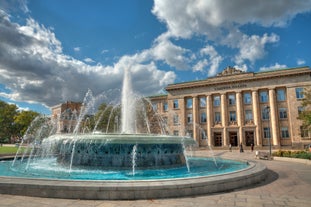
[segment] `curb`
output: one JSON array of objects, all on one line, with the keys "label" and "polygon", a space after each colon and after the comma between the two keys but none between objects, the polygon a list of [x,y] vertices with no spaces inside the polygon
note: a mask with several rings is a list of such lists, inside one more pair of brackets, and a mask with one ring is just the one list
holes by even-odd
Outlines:
[{"label": "curb", "polygon": [[278,157],[274,156],[273,159],[279,161],[293,162],[298,163],[309,165],[311,165],[311,160],[306,159],[292,158],[282,157]]}]

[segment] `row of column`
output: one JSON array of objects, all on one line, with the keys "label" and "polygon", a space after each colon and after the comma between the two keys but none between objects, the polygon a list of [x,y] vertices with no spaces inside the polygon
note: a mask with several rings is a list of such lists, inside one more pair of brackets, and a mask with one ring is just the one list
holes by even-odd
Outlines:
[{"label": "row of column", "polygon": [[[252,90],[252,103],[253,121],[255,126],[255,145],[262,146],[262,138],[263,136],[262,131],[261,108],[260,108],[258,92],[257,90]],[[271,133],[270,132],[271,139],[273,145],[279,145],[278,132],[278,126],[277,117],[278,117],[276,104],[275,89],[271,88],[269,91],[270,121],[269,125]],[[223,141],[223,146],[228,146],[228,132],[227,134],[228,122],[227,97],[226,93],[221,93],[221,121],[223,129],[222,133]],[[244,112],[242,104],[243,101],[242,96],[242,92],[238,91],[236,94],[236,108],[237,122],[239,138],[238,142],[242,142],[244,121]],[[214,125],[214,120],[212,120],[213,116],[211,115],[213,112],[213,95],[207,95],[206,98],[207,128],[208,145],[212,147],[212,128]],[[193,98],[193,136],[199,144],[199,132],[197,127],[199,123],[198,96],[194,96]],[[182,118],[185,114],[183,111]]]}]

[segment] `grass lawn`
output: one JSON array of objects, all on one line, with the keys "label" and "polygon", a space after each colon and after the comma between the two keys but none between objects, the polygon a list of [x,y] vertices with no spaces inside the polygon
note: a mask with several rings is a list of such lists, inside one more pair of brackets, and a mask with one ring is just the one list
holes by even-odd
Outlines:
[{"label": "grass lawn", "polygon": [[16,153],[18,149],[18,147],[12,146],[0,146],[0,155],[3,154],[16,154]]}]

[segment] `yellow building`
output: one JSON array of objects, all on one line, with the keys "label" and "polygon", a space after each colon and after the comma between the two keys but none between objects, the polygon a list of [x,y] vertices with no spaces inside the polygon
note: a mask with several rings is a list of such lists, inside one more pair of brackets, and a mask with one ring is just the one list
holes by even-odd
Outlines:
[{"label": "yellow building", "polygon": [[65,103],[59,104],[55,106],[51,107],[51,114],[52,122],[53,120],[56,124],[57,128],[57,133],[70,133],[74,131],[76,124],[77,126],[77,121],[81,110],[82,104],[81,102],[76,102],[68,101]]},{"label": "yellow building", "polygon": [[252,143],[256,148],[260,148],[271,145],[276,149],[281,147],[302,148],[311,143],[311,136],[309,132],[301,128],[302,122],[297,119],[299,112],[303,110],[301,103],[304,96],[303,91],[311,87],[311,71],[309,67],[302,67],[260,72],[244,72],[229,66],[216,76],[203,80],[172,84],[166,87],[167,95],[154,96],[150,97],[153,106],[167,124],[169,134],[182,135],[188,134],[194,138],[200,146],[222,147],[237,146],[241,143],[245,146],[251,146]]}]

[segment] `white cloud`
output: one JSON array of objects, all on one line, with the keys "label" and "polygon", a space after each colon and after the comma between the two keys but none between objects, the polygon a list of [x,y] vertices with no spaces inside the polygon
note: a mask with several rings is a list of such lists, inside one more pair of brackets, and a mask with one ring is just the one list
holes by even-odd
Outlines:
[{"label": "white cloud", "polygon": [[209,64],[207,60],[206,59],[202,59],[204,60],[200,60],[197,64],[194,65],[193,70],[194,72],[201,71],[201,72],[204,71],[204,67],[205,69],[208,65]]},{"label": "white cloud", "polygon": [[217,52],[213,46],[209,45],[206,46],[206,47],[200,50],[200,54],[204,56],[206,55],[209,56],[209,64],[208,64],[210,67],[208,71],[208,76],[214,76],[216,74],[220,64],[221,63],[223,59]]},{"label": "white cloud", "polygon": [[[168,72],[160,70],[151,60],[141,62],[144,52],[129,56],[123,56],[114,65],[106,66],[99,64],[92,66],[87,64],[92,59],[85,59],[86,63],[67,55],[62,52],[62,45],[51,30],[39,24],[34,19],[28,19],[26,25],[19,25],[10,21],[8,15],[0,10],[0,29],[1,33],[0,38],[0,82],[7,87],[10,91],[9,93],[1,93],[0,96],[4,96],[15,101],[20,101],[40,103],[49,106],[70,100],[75,101],[82,101],[84,96],[88,89],[92,90],[94,94],[105,93],[111,99],[119,99],[121,95],[114,92],[122,87],[123,73],[125,67],[130,67],[133,74],[133,86],[137,92],[143,95],[149,95],[155,93],[168,84],[173,82],[176,77],[174,72]],[[113,93],[108,92],[113,89]]]},{"label": "white cloud", "polygon": [[253,63],[258,59],[260,59],[264,57],[265,53],[265,45],[268,43],[275,43],[279,41],[279,36],[275,34],[271,34],[270,36],[266,34],[265,34],[261,37],[257,35],[248,36],[244,34],[242,38],[239,42],[239,46],[240,50],[239,54],[235,57],[237,65],[242,63],[246,60],[248,60],[252,63]]},{"label": "white cloud", "polygon": [[307,62],[306,61],[302,59],[298,59],[297,61],[297,65],[303,65]]},{"label": "white cloud", "polygon": [[274,65],[268,66],[264,66],[259,69],[261,71],[265,71],[274,70],[287,68],[287,66],[283,64],[275,63]]},{"label": "white cloud", "polygon": [[93,59],[89,58],[85,58],[84,61],[87,63],[94,63],[95,61]]},{"label": "white cloud", "polygon": [[246,59],[253,63],[258,59],[261,59],[265,54],[265,45],[278,42],[279,38],[277,34],[266,34],[262,36],[251,34],[245,34],[240,31],[240,27],[247,24],[256,24],[265,27],[278,27],[287,25],[293,17],[300,13],[308,12],[311,8],[311,0],[302,1],[282,0],[265,1],[257,0],[236,0],[232,1],[222,0],[195,0],[191,1],[185,0],[155,0],[154,6],[152,10],[153,14],[157,16],[158,19],[166,24],[168,29],[168,33],[173,37],[178,38],[191,38],[196,35],[202,35],[206,36],[208,40],[233,49],[238,49],[238,54],[235,59],[237,65],[243,65]]},{"label": "white cloud", "polygon": [[195,0],[191,1],[185,0],[155,0],[154,6],[152,11],[159,19],[161,21],[165,22],[169,30],[173,35],[186,38],[189,37],[195,33],[211,35],[220,29],[227,28],[233,24],[242,25],[249,23],[255,23],[264,26],[283,26],[291,20],[296,14],[306,12],[310,10],[311,6],[310,0],[301,1],[283,0],[264,1],[260,0],[236,0],[232,1],[222,0]]},{"label": "white cloud", "polygon": [[80,47],[75,47],[74,50],[75,52],[79,52],[81,50]]},{"label": "white cloud", "polygon": [[151,52],[153,57],[157,60],[162,60],[166,62],[167,64],[180,70],[189,69],[188,62],[190,61],[185,57],[185,53],[187,53],[187,50],[179,46],[174,45],[169,39],[170,35],[171,34],[165,33],[161,35],[155,40],[155,41],[153,46],[150,52]]}]

